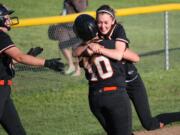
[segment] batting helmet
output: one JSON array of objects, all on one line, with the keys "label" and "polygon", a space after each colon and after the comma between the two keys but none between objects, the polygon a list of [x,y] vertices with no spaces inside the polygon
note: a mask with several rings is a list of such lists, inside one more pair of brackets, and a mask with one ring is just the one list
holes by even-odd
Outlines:
[{"label": "batting helmet", "polygon": [[73,27],[73,29],[77,36],[83,40],[83,41],[87,41],[92,39],[92,38],[96,37],[97,33],[98,33],[98,29],[96,24],[96,20],[91,16],[87,14],[82,14],[78,16],[75,20]]},{"label": "batting helmet", "polygon": [[13,13],[14,11],[9,9],[2,4],[0,4],[0,16],[9,15]]},{"label": "batting helmet", "polygon": [[[11,15],[14,11],[15,10],[11,10],[7,8],[7,7],[2,4],[0,4],[0,27],[7,27],[5,24],[6,18],[3,16],[7,15]],[[12,25],[14,25],[19,23],[18,18],[19,17],[11,17],[11,21],[13,18],[15,20],[14,24],[12,21],[11,24]],[[9,26],[8,29],[10,29]]]}]

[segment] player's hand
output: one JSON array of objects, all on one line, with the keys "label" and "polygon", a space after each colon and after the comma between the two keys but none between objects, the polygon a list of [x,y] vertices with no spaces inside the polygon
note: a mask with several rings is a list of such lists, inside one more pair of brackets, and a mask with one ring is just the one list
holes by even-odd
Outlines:
[{"label": "player's hand", "polygon": [[101,54],[99,53],[102,51],[100,51],[102,47],[102,46],[96,43],[90,43],[88,46],[89,49],[93,51],[93,53]]},{"label": "player's hand", "polygon": [[29,55],[33,56],[37,56],[43,52],[43,48],[39,47],[34,47],[36,48],[30,48],[28,52],[26,53]]},{"label": "player's hand", "polygon": [[45,61],[44,67],[47,67],[51,69],[56,71],[63,72],[64,71],[64,67],[65,67],[64,63],[63,63],[59,61],[61,59],[59,58],[55,58],[46,60]]},{"label": "player's hand", "polygon": [[89,56],[92,56],[94,53],[91,49],[87,48],[87,52]]}]

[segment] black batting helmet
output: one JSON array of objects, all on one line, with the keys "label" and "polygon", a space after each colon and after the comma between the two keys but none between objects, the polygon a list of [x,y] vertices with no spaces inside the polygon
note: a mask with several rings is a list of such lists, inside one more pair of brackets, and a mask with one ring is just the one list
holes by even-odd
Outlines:
[{"label": "black batting helmet", "polygon": [[98,29],[96,24],[96,20],[91,16],[87,14],[82,14],[80,15],[76,18],[74,22],[73,29],[77,36],[83,40],[84,41],[88,41],[94,38],[94,36],[95,38],[98,32]]},{"label": "black batting helmet", "polygon": [[[0,4],[0,27],[7,27],[9,31],[10,28],[5,25],[5,22],[6,20],[4,16],[7,15],[11,15],[14,11],[15,10],[11,10],[7,8],[7,7],[2,4]],[[18,24],[19,22],[18,17],[11,17],[11,21],[12,20],[14,20],[14,22],[12,21],[11,24],[12,25]]]},{"label": "black batting helmet", "polygon": [[13,13],[14,11],[9,9],[2,4],[0,4],[0,16],[9,15]]}]

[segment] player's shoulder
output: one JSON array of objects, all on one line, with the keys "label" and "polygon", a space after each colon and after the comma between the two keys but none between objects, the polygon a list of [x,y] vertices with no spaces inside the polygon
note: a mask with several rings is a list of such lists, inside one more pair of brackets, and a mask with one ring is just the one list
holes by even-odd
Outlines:
[{"label": "player's shoulder", "polygon": [[10,36],[8,35],[9,34],[3,31],[0,31],[0,40],[1,42],[8,41],[12,41]]},{"label": "player's shoulder", "polygon": [[103,44],[109,43],[112,44],[116,42],[114,40],[106,39],[102,39],[104,40],[100,40],[102,41],[98,43]]},{"label": "player's shoulder", "polygon": [[111,40],[105,39],[101,41],[100,44],[106,48],[110,49],[114,49],[115,47],[115,40]]},{"label": "player's shoulder", "polygon": [[6,32],[2,31],[0,31],[0,38],[9,37],[9,36]]},{"label": "player's shoulder", "polygon": [[116,23],[115,28],[115,30],[124,30],[124,28],[122,24],[120,23]]},{"label": "player's shoulder", "polygon": [[111,32],[112,30],[111,35],[112,37],[116,36],[115,37],[125,31],[124,30],[124,29],[122,25],[123,24],[117,23],[116,22],[112,29]]},{"label": "player's shoulder", "polygon": [[6,32],[0,31],[0,52],[1,52],[11,47],[15,46],[13,42],[10,37]]}]

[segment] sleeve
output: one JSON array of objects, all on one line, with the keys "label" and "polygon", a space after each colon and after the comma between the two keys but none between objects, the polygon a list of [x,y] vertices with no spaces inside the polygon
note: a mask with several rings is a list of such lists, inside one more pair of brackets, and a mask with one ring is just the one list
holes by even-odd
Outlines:
[{"label": "sleeve", "polygon": [[112,38],[113,39],[117,41],[121,41],[126,43],[127,45],[129,42],[129,41],[127,37],[126,36],[125,30],[124,29],[122,25],[121,24],[117,24],[115,28],[113,33]]},{"label": "sleeve", "polygon": [[15,46],[13,42],[9,36],[10,35],[8,35],[5,33],[1,33],[0,36],[0,53],[1,53],[7,49]]},{"label": "sleeve", "polygon": [[76,12],[80,12],[84,11],[87,7],[88,5],[88,1],[86,0],[72,0],[72,4],[74,8],[76,11]]},{"label": "sleeve", "polygon": [[115,49],[115,41],[113,40],[103,40],[98,44],[100,44],[104,47],[108,49]]}]

